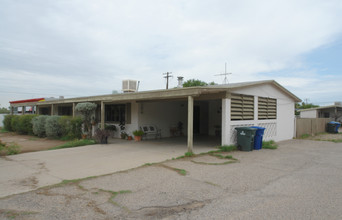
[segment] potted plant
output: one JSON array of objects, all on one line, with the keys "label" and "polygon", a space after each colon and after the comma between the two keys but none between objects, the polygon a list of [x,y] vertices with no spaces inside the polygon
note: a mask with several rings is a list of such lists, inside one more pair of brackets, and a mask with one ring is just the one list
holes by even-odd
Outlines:
[{"label": "potted plant", "polygon": [[119,135],[121,135],[121,139],[124,139],[128,136],[126,132],[125,131],[125,122],[123,121],[121,121],[119,125],[121,134]]},{"label": "potted plant", "polygon": [[127,136],[128,138],[128,134],[126,132],[122,131],[121,130],[121,135],[120,133],[121,139],[126,139]]},{"label": "potted plant", "polygon": [[128,135],[127,138],[127,140],[132,140],[133,139],[131,135]]},{"label": "potted plant", "polygon": [[83,132],[81,136],[82,136],[82,139],[86,139],[88,135],[88,132]]},{"label": "potted plant", "polygon": [[141,141],[142,137],[144,134],[145,133],[141,130],[137,130],[133,131],[133,136],[134,134],[135,141]]}]

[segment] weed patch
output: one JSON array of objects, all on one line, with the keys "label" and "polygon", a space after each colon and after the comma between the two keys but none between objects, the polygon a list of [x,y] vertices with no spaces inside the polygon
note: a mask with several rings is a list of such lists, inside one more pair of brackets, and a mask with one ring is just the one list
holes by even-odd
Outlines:
[{"label": "weed patch", "polygon": [[8,145],[0,141],[0,155],[14,155],[20,153],[21,149],[22,148],[18,145],[14,143]]},{"label": "weed patch", "polygon": [[307,134],[303,134],[302,136],[301,134],[301,139],[305,139],[310,137],[312,135]]},{"label": "weed patch", "polygon": [[278,147],[278,145],[272,140],[268,141],[263,141],[262,146],[263,149],[277,149]]},{"label": "weed patch", "polygon": [[227,152],[236,151],[237,149],[238,148],[234,145],[225,146],[227,145],[223,146],[220,146],[219,148],[221,152]]},{"label": "weed patch", "polygon": [[195,154],[191,152],[187,152],[183,155],[186,157],[191,157],[195,156]]},{"label": "weed patch", "polygon": [[0,131],[0,133],[8,133],[9,131],[4,128],[1,128]]},{"label": "weed patch", "polygon": [[95,144],[95,141],[90,139],[79,139],[81,140],[76,140],[66,143],[62,145],[57,146],[49,149],[49,150],[53,150],[67,148],[79,147],[80,146],[91,145]]}]

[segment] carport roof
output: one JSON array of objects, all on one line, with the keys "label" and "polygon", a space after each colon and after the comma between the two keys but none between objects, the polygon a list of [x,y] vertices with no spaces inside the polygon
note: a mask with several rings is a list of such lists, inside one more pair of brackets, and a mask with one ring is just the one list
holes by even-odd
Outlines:
[{"label": "carport roof", "polygon": [[[197,97],[201,95],[219,94],[223,94],[226,92],[232,92],[236,89],[239,89],[248,87],[252,87],[265,84],[270,84],[276,87],[296,102],[300,102],[301,100],[282,86],[273,80],[268,80],[264,81],[258,81],[238,83],[233,83],[225,85],[201,86],[197,87],[177,88],[165,90],[156,90],[136,92],[129,93],[113,94],[94,96],[82,97],[63,99],[59,99],[35,103],[35,105],[59,104],[63,104],[79,102],[100,102],[102,101],[106,103],[113,102],[120,102],[136,100],[136,101],[153,100],[177,99],[181,99],[185,98],[189,96]],[[25,105],[25,103],[21,103],[19,106]],[[27,103],[27,105],[31,105],[34,103]]]}]

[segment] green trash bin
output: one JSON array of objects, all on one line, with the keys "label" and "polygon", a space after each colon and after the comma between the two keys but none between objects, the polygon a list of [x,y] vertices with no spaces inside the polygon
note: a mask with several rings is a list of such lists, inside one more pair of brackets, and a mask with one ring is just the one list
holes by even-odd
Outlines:
[{"label": "green trash bin", "polygon": [[246,127],[238,127],[234,129],[238,130],[237,131],[237,141],[238,149],[242,151],[252,151],[254,147],[254,140],[255,134],[257,130],[256,128]]}]

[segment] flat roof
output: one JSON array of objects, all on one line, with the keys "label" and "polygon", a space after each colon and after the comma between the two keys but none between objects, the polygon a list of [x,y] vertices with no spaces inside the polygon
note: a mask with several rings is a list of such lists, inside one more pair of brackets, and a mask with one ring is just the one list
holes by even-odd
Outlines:
[{"label": "flat roof", "polygon": [[[36,102],[35,105],[60,104],[66,103],[83,102],[98,102],[102,101],[107,103],[110,102],[130,101],[135,100],[139,101],[150,100],[177,99],[183,99],[189,96],[197,97],[201,95],[212,94],[217,94],[232,91],[239,89],[248,87],[252,87],[265,84],[270,84],[276,87],[296,102],[302,101],[295,95],[273,80],[266,80],[264,81],[257,81],[238,83],[234,83],[223,85],[197,86],[199,87],[188,87],[168,89],[144,91],[138,92],[123,93],[117,94],[112,94],[93,96],[81,97],[62,99],[46,100],[42,102]],[[12,106],[21,106],[26,103],[15,104],[12,102],[10,102]],[[29,105],[34,103],[31,102],[26,104]]]},{"label": "flat roof", "polygon": [[306,111],[319,110],[333,108],[341,108],[342,110],[342,106],[340,105],[331,105],[327,106],[324,106],[312,108],[304,109],[300,109],[297,111],[301,112]]}]

